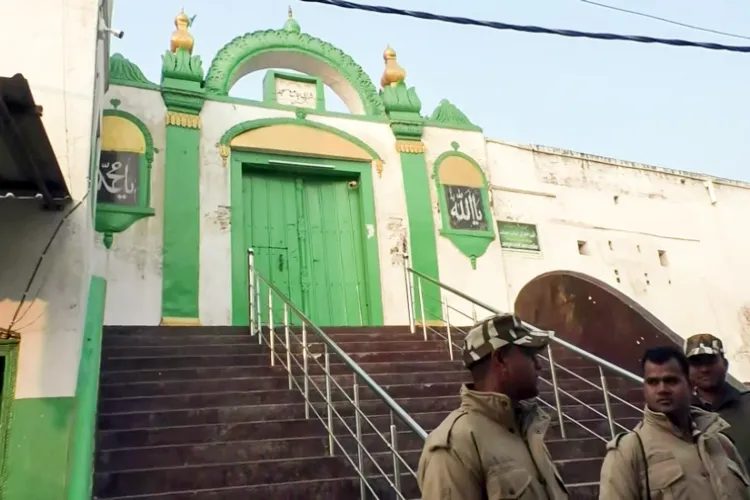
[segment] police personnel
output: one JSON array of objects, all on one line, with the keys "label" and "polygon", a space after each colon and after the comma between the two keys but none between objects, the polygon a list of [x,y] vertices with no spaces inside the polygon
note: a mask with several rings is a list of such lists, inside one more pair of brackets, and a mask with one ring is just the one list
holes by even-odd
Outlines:
[{"label": "police personnel", "polygon": [[685,343],[685,351],[690,367],[690,379],[694,389],[693,405],[719,414],[730,426],[724,433],[731,438],[743,459],[746,468],[750,468],[750,391],[739,391],[726,381],[728,365],[723,344],[721,340],[710,334],[698,334],[687,339]]},{"label": "police personnel", "polygon": [[544,437],[551,419],[531,400],[538,395],[537,383],[539,367],[537,355],[548,344],[551,333],[539,330],[511,315],[497,315],[481,322],[470,330],[464,342],[463,361],[472,374],[473,383],[461,387],[461,406],[449,415],[427,438],[419,463],[418,480],[423,500],[482,500],[487,499],[568,500],[568,493],[545,447]]},{"label": "police personnel", "polygon": [[729,426],[720,416],[690,406],[691,392],[688,377],[688,362],[680,348],[669,346],[649,349],[643,356],[644,390],[646,405],[642,422],[638,424],[633,432],[619,435],[607,445],[607,452],[601,472],[600,500],[750,500],[749,480],[740,456],[730,440],[720,433]]}]

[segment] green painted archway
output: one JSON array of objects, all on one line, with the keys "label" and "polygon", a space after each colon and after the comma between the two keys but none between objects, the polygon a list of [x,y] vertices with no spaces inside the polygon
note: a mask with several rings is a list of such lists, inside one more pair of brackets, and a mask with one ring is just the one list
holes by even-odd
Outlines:
[{"label": "green painted archway", "polygon": [[205,79],[205,88],[207,93],[226,97],[233,85],[243,76],[258,70],[276,67],[295,70],[321,78],[345,103],[353,114],[384,117],[385,111],[382,101],[370,78],[361,67],[346,53],[329,43],[310,35],[292,30],[274,30],[256,31],[234,39],[222,48],[213,59]]}]

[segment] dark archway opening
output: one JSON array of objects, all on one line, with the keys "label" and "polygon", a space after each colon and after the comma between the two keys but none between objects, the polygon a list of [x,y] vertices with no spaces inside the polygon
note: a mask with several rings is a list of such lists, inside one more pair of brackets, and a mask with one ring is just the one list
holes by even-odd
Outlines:
[{"label": "dark archway opening", "polygon": [[555,271],[538,276],[525,285],[515,301],[515,312],[524,320],[543,328],[554,330],[559,337],[608,361],[637,374],[641,373],[640,360],[645,349],[656,346],[682,343],[682,338],[642,306],[622,293],[603,282],[587,275],[571,271]]}]

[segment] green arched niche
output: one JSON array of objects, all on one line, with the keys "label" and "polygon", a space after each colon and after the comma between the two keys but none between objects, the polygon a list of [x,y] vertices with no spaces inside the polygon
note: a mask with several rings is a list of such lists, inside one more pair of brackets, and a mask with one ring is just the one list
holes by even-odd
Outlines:
[{"label": "green arched niche", "polygon": [[341,97],[352,113],[380,117],[385,117],[385,110],[381,99],[370,78],[361,67],[346,53],[329,43],[304,33],[284,29],[258,31],[235,38],[221,49],[213,59],[205,79],[205,88],[207,93],[226,97],[233,85],[242,77],[257,70],[278,67],[294,70],[319,77]]},{"label": "green arched niche", "polygon": [[465,255],[471,260],[472,268],[476,269],[476,260],[482,256],[495,238],[494,227],[495,223],[489,201],[489,187],[484,173],[479,165],[473,158],[459,151],[451,151],[441,154],[435,161],[433,175],[437,191],[442,225],[440,234],[448,239]]}]

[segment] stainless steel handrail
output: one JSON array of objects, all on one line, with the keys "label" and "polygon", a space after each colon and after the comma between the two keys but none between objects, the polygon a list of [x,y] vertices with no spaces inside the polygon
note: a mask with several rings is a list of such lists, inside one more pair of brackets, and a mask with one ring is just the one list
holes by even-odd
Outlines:
[{"label": "stainless steel handrail", "polygon": [[[542,382],[552,387],[554,398],[554,406],[540,397],[538,402],[556,411],[561,437],[566,439],[565,422],[570,421],[597,438],[606,441],[606,438],[564,412],[561,402],[561,394],[600,417],[605,418],[608,424],[610,437],[614,437],[619,429],[629,430],[614,419],[611,397],[642,414],[641,409],[610,391],[604,371],[606,369],[632,382],[643,383],[642,378],[553,335],[550,344],[547,348],[547,356],[539,357],[548,362],[552,381],[539,377]],[[489,305],[410,267],[408,255],[403,253],[405,282],[407,287],[407,298],[419,298],[420,325],[424,338],[428,339],[428,330],[445,341],[450,352],[450,360],[454,359],[454,348],[462,352],[462,347],[456,344],[452,338],[456,331],[466,334],[467,330],[450,324],[448,311],[457,309],[448,306],[447,297],[442,292],[449,292],[472,305],[472,315],[457,311],[476,324],[476,306],[484,309],[491,314],[503,314],[500,310]],[[600,386],[555,362],[552,350],[552,344],[556,344],[595,364],[599,369]],[[605,408],[603,413],[559,386],[556,370],[561,370],[584,382],[602,393]],[[441,323],[446,326],[447,336],[436,329],[428,326],[425,304],[425,297],[441,304],[443,317]],[[441,291],[439,298],[431,297],[424,291],[423,282],[434,284]],[[415,334],[417,320],[414,306],[408,308],[410,331]],[[525,327],[539,331],[537,327],[524,322]],[[440,320],[435,312],[432,319]],[[417,279],[414,285],[412,277]]]},{"label": "stainless steel handrail", "polygon": [[[321,329],[310,321],[279,288],[259,273],[255,267],[253,250],[248,248],[248,273],[249,325],[252,336],[257,333],[259,344],[265,340],[270,349],[270,363],[273,367],[278,360],[287,372],[289,390],[295,386],[303,394],[305,401],[305,417],[310,419],[310,409],[322,423],[328,432],[328,447],[330,455],[334,456],[336,445],[359,476],[361,497],[366,499],[368,492],[378,497],[375,491],[370,485],[364,465],[365,456],[370,459],[375,468],[401,500],[407,500],[401,492],[401,468],[416,479],[416,473],[398,450],[398,431],[395,419],[401,420],[411,432],[424,441],[428,434],[408,413]],[[385,404],[390,418],[389,437],[384,436],[370,418],[361,410],[359,384],[360,379],[370,389],[377,399]],[[369,425],[384,443],[385,447],[392,456],[393,478],[379,464],[363,442],[363,424]],[[331,374],[331,353],[343,361],[353,377],[352,396],[335,379],[340,376]],[[331,393],[334,387],[343,394],[346,401],[354,407],[354,430],[336,407]],[[334,432],[334,415],[357,443],[357,454],[353,459]],[[263,314],[260,303],[260,284],[266,285],[268,292],[268,319],[266,323],[268,338],[263,335]],[[308,341],[309,331],[323,344],[324,365],[317,360],[319,356],[309,350],[313,344]],[[325,402],[325,417],[318,412],[310,398],[310,385]],[[280,300],[283,307],[283,325],[274,325],[274,295]],[[322,370],[325,381],[325,388],[318,387],[321,376],[310,376],[309,365],[311,360]],[[298,317],[301,323],[301,341],[293,330],[290,319],[290,313]],[[284,338],[280,342],[282,349],[281,356],[277,351],[276,329],[283,327]],[[301,346],[302,364],[297,360],[293,352],[292,339]],[[301,370],[304,377],[302,387],[293,375],[294,365]]]}]

